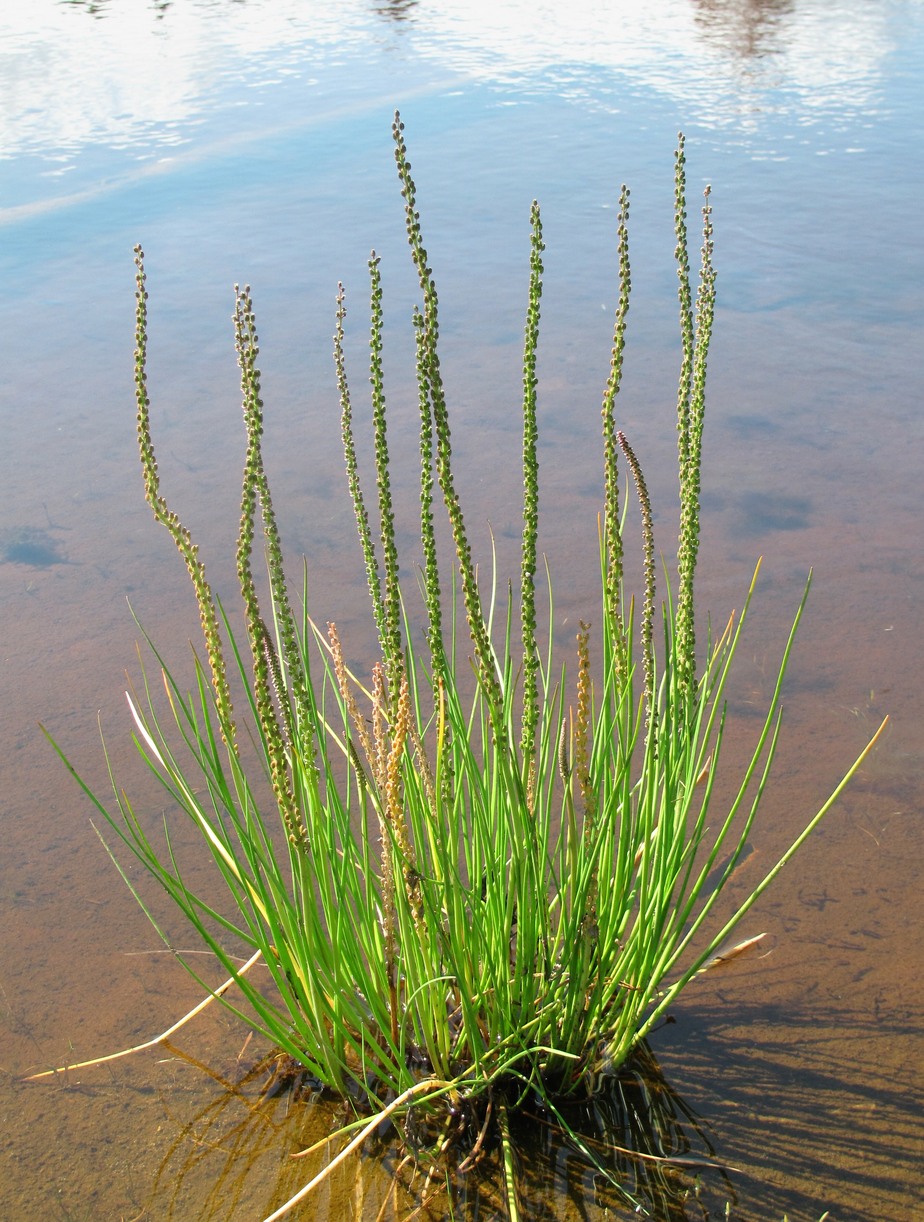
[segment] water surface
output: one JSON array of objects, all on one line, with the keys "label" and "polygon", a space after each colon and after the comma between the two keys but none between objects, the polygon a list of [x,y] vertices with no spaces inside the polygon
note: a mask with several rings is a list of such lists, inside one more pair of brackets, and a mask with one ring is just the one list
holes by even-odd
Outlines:
[{"label": "water surface", "polygon": [[[659,1063],[734,1172],[706,1187],[714,1217],[765,1218],[907,1219],[920,1212],[922,1075],[922,784],[921,331],[924,248],[920,232],[924,5],[909,0],[593,3],[346,2],[325,10],[291,1],[85,4],[41,0],[0,14],[0,637],[3,641],[0,1082],[0,1215],[13,1218],[224,1217],[263,1217],[301,1182],[285,1154],[321,1121],[299,1113],[259,1120],[224,1090],[264,1054],[228,1016],[205,1018],[182,1041],[220,1080],[171,1055],[147,1055],[46,1087],[19,1085],[20,1074],[149,1039],[198,998],[195,987],[159,943],[92,832],[88,808],[36,729],[41,719],[100,787],[106,785],[97,715],[122,780],[155,821],[162,801],[134,766],[122,691],[138,634],[126,600],[179,666],[198,623],[181,564],[144,504],[134,448],[132,244],[144,242],[151,294],[150,385],[165,488],[198,536],[218,589],[231,596],[242,434],[230,322],[234,282],[253,284],[261,335],[270,473],[289,551],[310,556],[314,615],[337,619],[358,660],[370,651],[362,573],[338,451],[338,406],[330,352],[337,281],[346,283],[357,396],[361,389],[367,257],[374,246],[384,261],[393,442],[409,452],[395,485],[412,560],[415,404],[408,320],[415,296],[390,145],[391,114],[401,106],[442,304],[445,372],[452,397],[460,482],[477,544],[487,549],[489,519],[509,560],[517,533],[517,411],[530,199],[541,199],[548,247],[541,356],[542,538],[556,583],[559,635],[594,613],[599,411],[615,297],[615,213],[620,182],[632,186],[633,293],[620,419],[648,471],[664,553],[672,548],[677,355],[671,225],[672,155],[678,128],[687,134],[691,206],[712,182],[720,288],[707,429],[701,595],[718,619],[740,604],[758,555],[765,556],[760,596],[734,696],[741,744],[752,734],[809,567],[815,572],[809,612],[792,664],[783,745],[747,869],[770,862],[853,760],[885,711],[893,715],[889,735],[838,808],[748,919],[742,936],[767,930],[772,953],[702,982],[655,1041]],[[375,1160],[316,1207],[376,1217],[384,1191]],[[581,1196],[587,1178],[559,1151],[546,1202]],[[151,897],[173,945],[189,949],[175,917]]]}]

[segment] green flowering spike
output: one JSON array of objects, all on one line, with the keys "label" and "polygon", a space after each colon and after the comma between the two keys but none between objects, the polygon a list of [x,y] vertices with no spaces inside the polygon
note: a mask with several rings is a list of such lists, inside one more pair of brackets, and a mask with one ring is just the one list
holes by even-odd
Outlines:
[{"label": "green flowering spike", "polygon": [[641,630],[642,638],[647,730],[650,736],[656,727],[655,679],[655,667],[653,641],[653,626],[656,590],[655,546],[651,502],[642,470],[637,458],[623,432],[618,430],[617,439],[635,483],[639,500],[642,522],[644,573],[644,601]]},{"label": "green flowering spike", "polygon": [[[250,290],[246,288],[236,310],[236,337],[241,374],[246,424],[254,429],[255,445],[251,456],[253,485],[263,524],[263,530],[274,617],[277,626],[281,648],[280,680],[286,688],[291,688],[299,724],[309,723],[311,702],[301,657],[296,626],[287,587],[281,538],[262,457],[262,401],[260,397],[260,374],[255,362],[259,350]],[[313,740],[309,738],[311,749],[308,762],[312,773],[316,778]],[[275,656],[275,648],[269,640],[269,646]]]},{"label": "green flowering spike", "polygon": [[421,535],[424,564],[424,593],[427,610],[427,634],[430,651],[431,670],[434,677],[445,674],[442,633],[442,594],[433,513],[433,477],[434,455],[433,422],[431,410],[431,398],[423,315],[415,308],[413,316],[416,346],[416,360],[420,421],[420,435],[421,491],[420,495]]},{"label": "green flowering spike", "polygon": [[338,288],[334,353],[341,407],[341,429],[348,485],[364,557],[368,586],[373,606],[373,616],[381,640],[386,637],[386,620],[377,559],[359,477],[352,420],[352,404],[347,377],[343,347],[344,335],[343,325],[346,313],[344,288],[341,283]]},{"label": "green flowering spike", "polygon": [[[241,512],[237,554],[238,578],[243,599],[253,662],[254,699],[269,758],[272,786],[291,844],[307,848],[307,835],[291,783],[286,739],[291,713],[284,733],[273,697],[275,684],[282,682],[282,674],[264,623],[252,570],[252,559],[257,509],[261,509],[268,548],[274,610],[283,627],[283,641],[287,619],[292,637],[290,648],[292,656],[298,650],[285,589],[281,548],[263,465],[261,444],[263,420],[259,373],[256,362],[259,349],[249,287],[236,288],[235,330],[236,346],[241,376],[243,409],[248,441],[242,485]],[[288,709],[288,696],[280,692],[279,699]]]},{"label": "green flowering spike", "polygon": [[[524,681],[521,748],[526,775],[531,777],[534,767],[534,751],[538,709],[537,679],[539,660],[536,638],[536,612],[535,585],[539,510],[538,493],[538,447],[536,354],[538,341],[543,268],[542,253],[544,249],[539,204],[533,200],[531,212],[531,242],[529,296],[526,321],[523,370],[523,452],[524,512],[521,570],[521,627]],[[532,784],[526,786],[531,793]]]},{"label": "green flowering spike", "polygon": [[161,493],[158,470],[151,432],[150,409],[146,378],[147,338],[147,297],[143,250],[140,245],[134,247],[136,274],[135,385],[137,409],[137,431],[146,498],[157,520],[167,528],[185,562],[194,587],[208,657],[222,738],[226,745],[233,749],[236,735],[232,703],[226,673],[223,647],[214,598],[195,544],[188,530],[170,508]]},{"label": "green flowering spike", "polygon": [[678,456],[680,487],[680,525],[678,543],[678,585],[676,627],[674,642],[674,665],[681,688],[690,696],[695,685],[696,659],[694,612],[694,581],[699,543],[701,461],[707,360],[713,322],[715,298],[715,271],[712,263],[713,237],[709,187],[705,192],[700,274],[695,306],[692,297],[686,219],[684,143],[681,134],[676,155],[675,204],[676,257],[678,265],[681,337],[683,354],[678,394]]},{"label": "green flowering spike", "polygon": [[384,573],[382,654],[385,659],[392,706],[397,702],[404,667],[401,624],[401,598],[399,580],[399,569],[390,481],[382,355],[382,339],[383,319],[381,278],[378,258],[374,251],[368,263],[371,283],[370,374],[376,474]]},{"label": "green flowering spike", "polygon": [[682,356],[678,390],[678,448],[681,477],[687,466],[689,439],[689,414],[693,372],[694,348],[694,322],[686,218],[685,144],[683,134],[679,132],[677,149],[675,153],[675,257],[677,266]]},{"label": "green flowering spike", "polygon": [[452,471],[450,427],[437,347],[439,331],[437,291],[423,242],[419,214],[416,209],[416,193],[403,135],[404,126],[397,111],[393,125],[396,163],[405,207],[406,231],[424,300],[421,344],[436,439],[436,468],[454,539],[467,620],[476,655],[479,677],[487,697],[495,733],[499,741],[506,739],[503,691],[498,677],[490,635],[479,593],[476,570]]},{"label": "green flowering spike", "polygon": [[629,207],[629,190],[624,184],[620,196],[618,227],[619,292],[614,325],[609,376],[604,394],[602,411],[604,452],[604,541],[606,572],[606,597],[608,612],[619,624],[623,567],[623,546],[620,530],[618,447],[616,437],[615,404],[621,382],[627,318],[631,288],[628,229]]}]

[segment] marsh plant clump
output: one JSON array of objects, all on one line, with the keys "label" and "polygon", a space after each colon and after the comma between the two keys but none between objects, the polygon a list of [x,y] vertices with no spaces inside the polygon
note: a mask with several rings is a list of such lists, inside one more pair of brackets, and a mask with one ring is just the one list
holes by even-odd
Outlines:
[{"label": "marsh plant clump", "polygon": [[[509,1114],[538,1095],[553,1111],[557,1100],[590,1094],[625,1062],[692,979],[719,953],[749,908],[822,819],[865,754],[749,897],[718,919],[718,901],[743,852],[767,783],[779,736],[782,684],[805,599],[799,604],[753,753],[743,761],[730,805],[713,804],[726,726],[725,690],[755,589],[753,580],[740,615],[698,647],[694,596],[707,361],[716,298],[711,205],[704,200],[698,281],[689,264],[683,139],[677,148],[674,208],[680,307],[681,361],[677,409],[680,521],[675,584],[658,607],[652,513],[641,465],[616,418],[629,306],[629,192],[622,188],[618,226],[619,293],[602,415],[603,499],[600,526],[601,606],[576,635],[572,703],[552,652],[551,593],[538,553],[537,355],[544,247],[539,205],[533,203],[523,370],[523,530],[518,591],[508,604],[483,591],[456,485],[447,399],[440,367],[437,289],[425,249],[402,123],[396,115],[393,134],[407,233],[422,297],[413,314],[419,410],[421,572],[403,581],[396,538],[382,363],[383,305],[378,257],[371,256],[371,380],[375,488],[361,484],[345,351],[346,297],[338,295],[335,346],[345,464],[381,651],[370,677],[353,675],[336,624],[318,627],[286,582],[281,541],[261,449],[264,423],[254,312],[249,288],[237,288],[234,324],[247,438],[237,556],[247,641],[235,641],[191,535],[163,497],[153,445],[146,376],[148,298],[142,250],[137,248],[137,430],[147,501],[178,544],[196,591],[205,643],[190,693],[153,651],[164,690],[148,676],[129,700],[139,751],[175,805],[193,822],[228,894],[221,909],[195,891],[172,852],[172,815],[156,838],[117,785],[114,805],[89,795],[124,845],[172,898],[236,985],[220,999],[328,1088],[352,1100],[362,1115],[466,1116],[477,1130],[493,1111],[504,1135]],[[629,496],[640,505],[644,584],[637,598],[625,590],[623,566]],[[273,989],[244,972],[241,950],[271,973]],[[447,513],[453,555],[438,545],[438,502]],[[265,552],[268,580],[257,580],[255,553]]]}]

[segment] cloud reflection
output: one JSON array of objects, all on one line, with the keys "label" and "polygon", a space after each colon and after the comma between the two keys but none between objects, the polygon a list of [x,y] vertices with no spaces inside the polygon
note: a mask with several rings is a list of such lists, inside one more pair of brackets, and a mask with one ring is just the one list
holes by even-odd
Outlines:
[{"label": "cloud reflection", "polygon": [[96,149],[127,151],[134,161],[166,159],[181,145],[211,142],[220,131],[268,123],[272,106],[280,107],[280,87],[296,82],[312,96],[336,97],[340,89],[392,91],[397,95],[417,81],[436,89],[454,73],[495,86],[550,91],[614,113],[623,108],[625,88],[652,90],[677,101],[689,119],[753,131],[770,114],[785,112],[811,123],[824,114],[841,126],[874,104],[884,63],[895,46],[888,7],[854,0],[570,0],[567,6],[548,0],[342,0],[336,5],[306,4],[301,0],[192,0],[180,5],[131,0],[113,7],[101,0],[35,0],[2,6],[0,26],[0,157],[40,157],[30,172],[48,185],[72,172],[79,154]]},{"label": "cloud reflection", "polygon": [[852,117],[870,105],[878,93],[884,62],[896,45],[889,8],[856,0],[623,0],[571,0],[567,6],[541,0],[509,0],[504,4],[470,3],[465,0],[440,0],[427,6],[420,19],[430,35],[428,51],[473,74],[512,83],[543,76],[561,92],[579,91],[590,73],[609,69],[673,98],[704,121],[754,127],[754,115],[803,107],[811,114],[837,109]]}]

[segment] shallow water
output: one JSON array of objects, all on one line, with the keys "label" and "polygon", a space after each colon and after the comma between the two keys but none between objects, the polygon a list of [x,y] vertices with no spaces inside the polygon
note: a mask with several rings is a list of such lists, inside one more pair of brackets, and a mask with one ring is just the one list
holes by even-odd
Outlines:
[{"label": "shallow water", "polygon": [[[440,301],[462,493],[472,524],[491,522],[504,558],[516,543],[519,367],[531,198],[541,199],[548,251],[541,354],[542,542],[552,567],[561,637],[593,609],[600,466],[597,433],[614,301],[616,197],[622,180],[632,187],[633,293],[620,418],[648,472],[664,552],[671,552],[677,359],[671,227],[672,155],[677,128],[686,132],[691,207],[706,180],[713,184],[720,302],[711,364],[700,593],[718,619],[740,603],[757,556],[765,556],[760,592],[734,698],[742,742],[748,740],[810,566],[815,582],[788,681],[784,741],[746,870],[751,881],[830,791],[886,711],[893,717],[886,739],[831,816],[748,918],[741,936],[767,930],[772,953],[730,966],[693,989],[654,1043],[668,1082],[700,1118],[729,1179],[706,1178],[702,1216],[750,1219],[912,1219],[921,1211],[922,1107],[922,709],[920,495],[923,242],[920,233],[924,4],[807,0],[601,4],[346,3],[308,15],[296,0],[126,5],[39,2],[0,13],[0,419],[0,631],[3,647],[0,897],[0,1216],[12,1218],[263,1217],[302,1181],[287,1151],[331,1120],[326,1110],[277,1107],[269,1120],[225,1090],[264,1054],[228,1016],[204,1017],[181,1042],[222,1081],[167,1053],[150,1053],[49,1086],[20,1084],[21,1074],[149,1039],[197,1000],[196,988],[160,944],[94,836],[87,806],[35,727],[41,719],[97,785],[105,785],[97,712],[121,778],[156,817],[160,800],[134,766],[122,693],[138,633],[126,602],[178,663],[198,628],[182,565],[143,502],[134,446],[132,244],[145,243],[151,298],[150,386],[165,486],[198,536],[218,588],[231,595],[242,443],[230,318],[234,281],[254,285],[267,409],[267,459],[289,552],[310,556],[314,615],[335,618],[358,659],[370,651],[362,574],[338,453],[338,410],[330,350],[337,280],[346,283],[359,393],[369,249],[383,255],[393,440],[408,436],[408,470],[395,478],[399,504],[413,513],[415,398],[408,319],[415,297],[390,146],[391,112],[402,107]],[[303,1215],[377,1217],[394,1166],[368,1158]],[[534,1201],[575,1217],[588,1179],[565,1149],[543,1153],[539,1140]],[[185,933],[153,896],[176,947]]]}]

